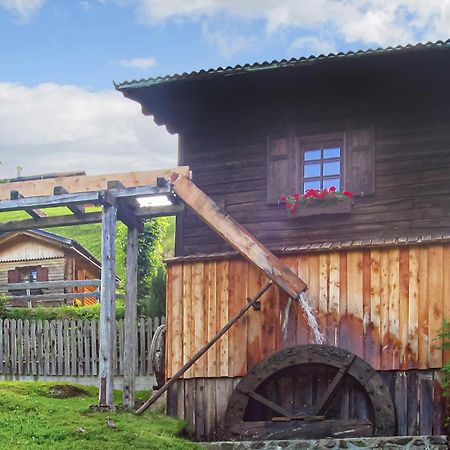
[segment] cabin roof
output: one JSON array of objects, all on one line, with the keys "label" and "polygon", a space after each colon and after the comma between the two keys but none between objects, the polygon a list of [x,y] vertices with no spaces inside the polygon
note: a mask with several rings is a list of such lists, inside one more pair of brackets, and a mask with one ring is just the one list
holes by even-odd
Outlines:
[{"label": "cabin roof", "polygon": [[314,55],[305,57],[268,61],[250,64],[213,68],[209,69],[155,77],[145,79],[125,81],[118,83],[114,83],[115,88],[120,91],[131,89],[136,89],[174,82],[184,80],[194,80],[222,76],[239,75],[245,73],[271,70],[289,67],[309,66],[312,64],[339,59],[344,59],[368,57],[390,53],[401,53],[421,51],[432,48],[436,48],[445,47],[450,48],[450,39],[431,42],[392,46],[381,48],[352,51]]},{"label": "cabin roof", "polygon": [[30,230],[18,232],[0,233],[0,245],[4,242],[17,236],[24,235],[32,236],[37,238],[56,243],[62,244],[63,247],[73,250],[83,258],[88,261],[92,264],[101,269],[101,264],[98,259],[79,243],[75,240],[65,237],[44,230],[38,229]]}]

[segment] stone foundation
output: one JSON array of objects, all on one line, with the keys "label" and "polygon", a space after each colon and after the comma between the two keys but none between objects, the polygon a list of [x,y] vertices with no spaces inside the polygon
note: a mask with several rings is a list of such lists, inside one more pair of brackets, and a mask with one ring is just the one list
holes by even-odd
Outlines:
[{"label": "stone foundation", "polygon": [[201,443],[201,446],[206,450],[270,450],[328,450],[347,449],[351,450],[364,449],[392,450],[397,449],[426,450],[450,450],[449,440],[447,436],[399,436],[397,437],[383,437],[340,439],[302,440],[262,441],[220,442]]}]

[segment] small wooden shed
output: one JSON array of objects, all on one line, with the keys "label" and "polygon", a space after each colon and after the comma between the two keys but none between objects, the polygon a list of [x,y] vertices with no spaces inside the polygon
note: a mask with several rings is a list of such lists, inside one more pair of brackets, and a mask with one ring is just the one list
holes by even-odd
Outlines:
[{"label": "small wooden shed", "polygon": [[[276,288],[262,297],[260,310],[252,310],[169,390],[167,411],[190,422],[197,440],[254,437],[281,415],[296,419],[313,415],[340,420],[366,420],[373,425],[360,433],[422,435],[443,433],[445,407],[438,372],[450,355],[441,349],[438,334],[444,319],[450,319],[450,146],[450,41],[269,62],[119,83],[116,89],[142,105],[143,112],[179,136],[179,165],[190,165],[193,181],[224,210],[285,261],[308,285],[308,300],[317,317],[328,347],[314,347],[315,339],[300,308]],[[265,283],[265,279],[190,211],[177,218],[176,257],[168,262],[167,307],[167,374],[168,379]],[[353,192],[354,202],[348,211],[317,210],[306,217],[294,217],[276,202],[282,195],[333,186]],[[390,394],[396,417],[393,427],[380,430],[373,423],[379,407],[372,398],[375,390],[349,368],[352,360],[368,373],[373,369],[380,375]],[[321,398],[339,381],[340,387],[331,404],[321,405]],[[288,426],[274,425],[283,431]]]},{"label": "small wooden shed", "polygon": [[[9,283],[28,283],[50,281],[63,281],[99,279],[101,274],[101,266],[99,261],[86,249],[74,240],[42,230],[27,230],[0,234],[0,286]],[[96,303],[96,298],[87,297],[73,300],[85,305]],[[63,299],[57,300],[46,300],[45,306],[61,305],[65,303]],[[12,306],[27,306],[29,301],[12,299]],[[87,292],[95,288],[86,286],[75,289],[80,292]],[[60,293],[62,289],[46,289],[46,293]],[[42,294],[40,290],[31,289],[31,293]],[[21,295],[22,291],[15,291],[10,294]]]}]

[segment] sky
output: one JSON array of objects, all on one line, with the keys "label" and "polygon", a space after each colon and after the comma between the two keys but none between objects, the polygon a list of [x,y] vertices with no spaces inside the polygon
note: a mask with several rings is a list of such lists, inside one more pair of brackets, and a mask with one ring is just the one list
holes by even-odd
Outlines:
[{"label": "sky", "polygon": [[176,167],[177,138],[142,114],[138,104],[127,99],[113,88],[113,79],[117,82],[215,67],[333,52],[448,39],[450,35],[450,0],[4,0],[0,0],[0,178],[60,171],[84,170],[90,174]]}]

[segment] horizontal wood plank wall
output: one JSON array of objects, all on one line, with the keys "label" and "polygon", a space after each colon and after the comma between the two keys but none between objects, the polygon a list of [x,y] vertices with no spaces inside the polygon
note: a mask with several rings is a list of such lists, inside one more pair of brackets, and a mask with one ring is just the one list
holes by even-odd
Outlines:
[{"label": "horizontal wood plank wall", "polygon": [[[447,121],[428,123],[421,121],[400,124],[391,118],[384,123],[379,119],[375,126],[376,189],[374,195],[363,198],[356,198],[352,213],[293,219],[288,219],[285,208],[267,205],[266,195],[267,185],[266,149],[268,136],[274,133],[289,133],[289,129],[225,130],[209,136],[205,134],[205,127],[196,135],[183,136],[183,159],[191,168],[194,182],[208,195],[222,205],[229,214],[266,246],[276,248],[314,242],[408,236],[418,234],[426,235],[441,232],[448,232],[450,199],[449,192],[450,170],[450,127]],[[181,255],[205,254],[230,250],[229,246],[191,211],[186,211],[176,254]],[[296,122],[296,133],[301,136],[328,133],[345,130],[345,122],[324,122],[307,125],[303,119]]]},{"label": "horizontal wood plank wall", "polygon": [[[396,432],[400,436],[415,435],[440,435],[445,433],[444,426],[444,419],[448,413],[449,402],[443,397],[439,382],[439,370],[409,370],[407,371],[383,371],[381,374],[389,390],[394,403],[397,417]],[[168,390],[167,403],[167,414],[186,420],[194,434],[194,438],[198,441],[211,440],[221,440],[224,436],[224,419],[227,405],[230,397],[240,378],[213,378],[201,379],[180,379]],[[348,409],[361,408],[361,404],[357,404],[355,399],[351,396],[346,399],[348,403]],[[364,417],[364,411],[360,411],[360,417]]]},{"label": "horizontal wood plank wall", "polygon": [[[440,368],[449,355],[444,354],[436,337],[444,319],[450,320],[450,244],[357,250],[285,256],[281,258],[308,283],[308,299],[315,312],[327,344],[334,345],[348,350],[363,358],[377,370],[394,370]],[[185,262],[176,262],[169,265],[168,308],[168,332],[167,377],[171,376],[247,302],[247,296],[252,296],[268,280],[240,258],[226,260]],[[185,378],[198,377],[243,376],[251,367],[275,351],[294,345],[314,343],[314,339],[297,302],[289,303],[285,295],[274,287],[261,298],[261,311],[252,310],[185,374]]]}]

